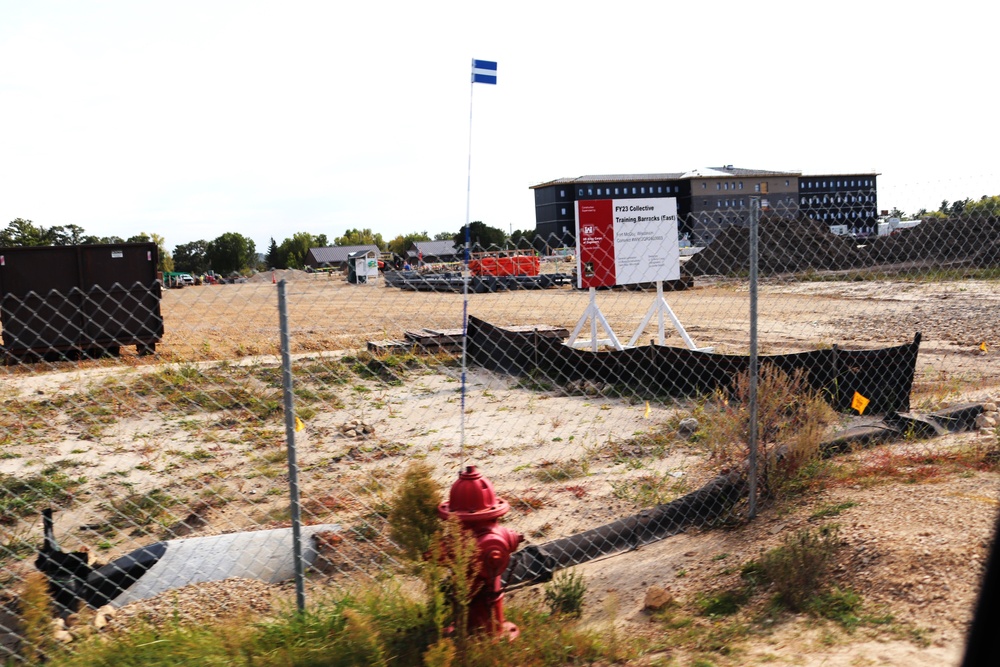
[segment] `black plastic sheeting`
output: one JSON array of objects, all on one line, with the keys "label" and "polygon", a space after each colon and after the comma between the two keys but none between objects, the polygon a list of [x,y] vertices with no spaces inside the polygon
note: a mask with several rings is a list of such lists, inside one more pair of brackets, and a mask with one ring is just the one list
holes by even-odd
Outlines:
[{"label": "black plastic sheeting", "polygon": [[[732,392],[737,375],[750,367],[748,356],[715,354],[675,347],[652,345],[617,351],[597,351],[574,349],[562,341],[535,334],[509,331],[470,316],[467,331],[467,353],[470,361],[490,370],[514,375],[541,377],[562,385],[583,381],[592,381],[622,387],[627,394],[644,397],[668,396],[677,397],[705,395],[717,390]],[[869,399],[865,414],[883,414],[908,411],[921,335],[917,332],[912,343],[874,350],[845,350],[836,345],[826,349],[793,354],[760,356],[760,365],[771,364],[789,374],[802,370],[809,385],[816,390],[838,411],[849,412],[855,392]]]},{"label": "black plastic sheeting", "polygon": [[682,532],[689,527],[706,524],[725,516],[736,503],[749,493],[744,471],[734,471],[717,477],[701,488],[674,501],[581,533],[539,545],[531,545],[512,554],[510,564],[502,576],[503,585],[507,588],[549,581],[555,571],[604,556],[632,550]]},{"label": "black plastic sheeting", "polygon": [[[530,545],[512,554],[508,568],[502,576],[502,581],[507,589],[550,581],[556,571],[602,557],[631,550],[683,532],[689,527],[710,525],[730,516],[736,504],[748,495],[747,464],[741,468],[719,475],[699,489],[673,501],[580,533],[538,545]],[[888,415],[881,422],[847,430],[820,444],[821,456],[829,457],[858,448],[865,448],[909,437],[929,438],[975,428],[975,419],[983,410],[982,404],[965,404],[927,415],[899,414]],[[787,450],[780,448],[775,455],[779,460]],[[1000,557],[994,553],[993,559],[1000,561]]]}]

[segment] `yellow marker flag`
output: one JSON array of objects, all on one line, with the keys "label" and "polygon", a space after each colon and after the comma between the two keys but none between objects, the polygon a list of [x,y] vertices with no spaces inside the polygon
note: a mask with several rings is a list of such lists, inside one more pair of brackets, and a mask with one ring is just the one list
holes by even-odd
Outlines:
[{"label": "yellow marker flag", "polygon": [[651,411],[649,402],[647,400],[644,415],[644,419],[648,419],[650,417]]},{"label": "yellow marker flag", "polygon": [[295,432],[301,432],[306,427],[299,417],[295,415],[295,424],[294,428]]},{"label": "yellow marker flag", "polygon": [[870,400],[859,393],[855,392],[852,400],[851,407],[857,410],[860,416],[864,411],[870,402]]},{"label": "yellow marker flag", "polygon": [[980,346],[980,350],[984,353],[985,353],[989,350],[987,350],[987,346],[985,341],[983,341]]}]

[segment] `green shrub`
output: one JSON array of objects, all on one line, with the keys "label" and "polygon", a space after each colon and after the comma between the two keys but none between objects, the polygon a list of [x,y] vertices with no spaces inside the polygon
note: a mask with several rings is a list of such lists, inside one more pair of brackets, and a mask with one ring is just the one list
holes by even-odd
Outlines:
[{"label": "green shrub", "polygon": [[441,489],[432,477],[433,468],[428,464],[418,461],[410,464],[404,473],[403,478],[392,501],[388,517],[391,538],[411,560],[419,560],[430,550],[436,535],[441,531],[442,521],[438,515],[437,510],[442,498]]},{"label": "green shrub", "polygon": [[544,598],[552,614],[574,617],[581,617],[584,597],[586,592],[586,584],[581,573],[567,571],[557,574],[544,588]]},{"label": "green shrub", "polygon": [[840,545],[837,528],[831,525],[822,527],[817,530],[801,530],[785,540],[782,545],[763,554],[758,561],[752,561],[743,567],[742,577],[751,583],[769,585],[774,589],[781,604],[793,611],[804,611],[813,598],[827,589],[825,578],[831,563]]}]

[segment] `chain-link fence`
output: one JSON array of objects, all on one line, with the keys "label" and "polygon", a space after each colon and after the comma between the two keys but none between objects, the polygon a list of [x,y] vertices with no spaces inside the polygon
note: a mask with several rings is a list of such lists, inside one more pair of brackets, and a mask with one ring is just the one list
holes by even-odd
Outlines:
[{"label": "chain-link fence", "polygon": [[[3,652],[16,653],[19,630],[18,592],[36,566],[50,576],[60,605],[122,606],[192,582],[243,576],[275,581],[294,577],[299,562],[310,565],[304,591],[394,572],[399,564],[386,519],[397,481],[412,460],[427,462],[445,489],[465,466],[478,466],[513,508],[505,521],[527,539],[504,578],[509,586],[545,580],[553,571],[670,536],[688,528],[745,520],[779,498],[807,461],[890,442],[905,451],[935,452],[937,431],[991,427],[989,408],[999,384],[1000,238],[996,218],[983,212],[923,221],[909,228],[840,235],[794,208],[754,208],[734,202],[709,221],[687,221],[707,245],[680,248],[676,234],[619,241],[617,259],[564,246],[566,239],[544,239],[525,249],[473,248],[474,275],[464,278],[460,264],[417,261],[411,269],[370,274],[362,264],[313,273],[279,270],[224,284],[161,287],[154,279],[121,280],[148,270],[147,249],[128,244],[84,251],[65,271],[15,248],[2,251],[2,324],[5,355],[0,413],[0,582],[3,588]],[[279,292],[287,319],[287,374],[283,374]],[[43,537],[42,511],[52,507],[52,531]],[[677,276],[655,270],[662,262],[680,264]],[[291,526],[302,522],[300,561]],[[289,476],[289,441],[294,439],[295,475]],[[609,270],[613,280],[585,287]],[[961,402],[966,411],[941,412]]]}]

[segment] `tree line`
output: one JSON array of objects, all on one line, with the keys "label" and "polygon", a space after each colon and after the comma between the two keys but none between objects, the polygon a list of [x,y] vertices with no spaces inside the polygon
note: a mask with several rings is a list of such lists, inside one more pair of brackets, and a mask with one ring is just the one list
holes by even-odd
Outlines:
[{"label": "tree line", "polygon": [[[200,275],[213,271],[221,276],[270,269],[304,269],[309,249],[334,246],[374,245],[381,251],[404,257],[414,242],[452,240],[457,248],[465,247],[465,225],[457,233],[441,232],[431,236],[425,231],[399,235],[388,241],[370,229],[349,229],[330,243],[327,235],[298,232],[279,243],[272,237],[263,258],[259,257],[254,240],[235,232],[227,232],[211,240],[200,240],[174,246],[173,254],[167,251],[165,238],[155,233],[141,233],[126,238],[88,234],[82,227],[75,225],[45,227],[18,217],[0,231],[0,247],[49,246],[151,242],[157,245],[159,258],[157,270],[184,272]],[[535,232],[516,230],[510,236],[501,229],[488,226],[479,220],[468,225],[472,244],[482,247],[502,247],[512,241],[516,247],[530,248]]]}]

